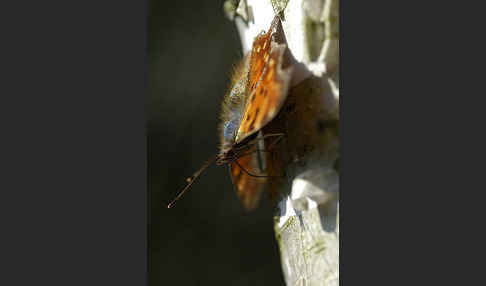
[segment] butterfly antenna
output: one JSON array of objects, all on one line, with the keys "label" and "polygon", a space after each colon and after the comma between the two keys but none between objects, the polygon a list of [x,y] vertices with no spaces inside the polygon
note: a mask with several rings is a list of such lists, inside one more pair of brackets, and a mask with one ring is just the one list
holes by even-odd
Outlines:
[{"label": "butterfly antenna", "polygon": [[171,208],[175,203],[190,187],[200,175],[203,171],[213,164],[218,157],[219,156],[214,156],[209,159],[201,168],[190,177],[186,179],[187,183],[188,183],[184,189],[168,204],[167,208]]}]

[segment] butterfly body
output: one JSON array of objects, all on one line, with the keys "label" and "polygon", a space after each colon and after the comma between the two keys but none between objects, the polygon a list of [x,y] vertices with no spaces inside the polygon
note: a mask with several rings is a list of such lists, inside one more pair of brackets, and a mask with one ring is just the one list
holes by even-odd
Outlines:
[{"label": "butterfly body", "polygon": [[231,87],[223,99],[221,115],[220,136],[220,151],[223,152],[234,145],[236,142],[236,135],[240,125],[242,117],[245,111],[245,104],[247,100],[248,89],[247,85],[248,79],[248,73],[249,67],[248,56],[245,56],[243,60],[237,65],[233,72],[231,83]]}]

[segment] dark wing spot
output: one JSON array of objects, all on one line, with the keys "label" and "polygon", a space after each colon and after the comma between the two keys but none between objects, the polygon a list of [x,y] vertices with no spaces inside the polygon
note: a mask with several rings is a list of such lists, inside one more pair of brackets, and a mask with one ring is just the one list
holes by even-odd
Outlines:
[{"label": "dark wing spot", "polygon": [[257,117],[259,112],[259,108],[258,107],[256,108],[255,117]]},{"label": "dark wing spot", "polygon": [[252,121],[250,123],[249,129],[250,131],[254,129],[254,125],[256,118],[255,116]]},{"label": "dark wing spot", "polygon": [[251,98],[251,102],[253,102],[255,99],[256,93],[254,93]]}]

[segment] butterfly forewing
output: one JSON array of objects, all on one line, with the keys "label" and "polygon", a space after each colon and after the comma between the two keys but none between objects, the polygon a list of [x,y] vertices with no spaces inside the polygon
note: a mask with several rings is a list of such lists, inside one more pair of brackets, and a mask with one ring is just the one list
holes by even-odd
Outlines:
[{"label": "butterfly forewing", "polygon": [[236,141],[239,141],[259,130],[266,124],[273,119],[280,109],[284,102],[287,95],[287,91],[290,80],[290,68],[283,71],[281,67],[283,54],[285,50],[286,46],[282,44],[278,44],[271,42],[271,51],[267,59],[264,71],[256,88],[251,92],[247,101],[246,106],[238,131]]},{"label": "butterfly forewing", "polygon": [[273,119],[285,100],[287,93],[288,84],[290,80],[290,69],[282,70],[282,64],[283,56],[286,46],[282,44],[275,43],[274,38],[279,22],[278,17],[275,17],[267,33],[259,35],[254,41],[250,57],[248,78],[249,86],[247,90],[246,104],[236,138],[235,142],[241,142],[245,138],[261,129],[267,123]]},{"label": "butterfly forewing", "polygon": [[250,59],[249,82],[249,87],[250,91],[254,91],[264,71],[265,65],[271,50],[271,44],[272,36],[275,30],[276,26],[276,21],[273,21],[269,31],[256,37],[253,43]]}]

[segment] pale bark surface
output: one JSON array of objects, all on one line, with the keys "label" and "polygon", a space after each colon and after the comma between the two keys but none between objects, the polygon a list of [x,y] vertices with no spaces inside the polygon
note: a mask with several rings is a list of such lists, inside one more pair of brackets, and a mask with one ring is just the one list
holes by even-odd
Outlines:
[{"label": "pale bark surface", "polygon": [[[288,137],[286,151],[290,159],[285,167],[287,178],[280,191],[282,195],[275,212],[275,235],[280,248],[282,268],[287,285],[339,285],[339,173],[336,166],[339,155],[339,138],[338,134],[339,108],[339,0],[261,0],[235,1],[229,0],[225,5],[226,11],[234,18],[238,28],[244,52],[248,52],[251,48],[254,37],[262,31],[267,29],[275,14],[279,12],[282,17],[282,25],[289,48],[296,60],[303,64],[313,75],[290,88],[291,97],[287,100],[297,110],[285,116]],[[231,2],[236,6],[231,9]]]}]

